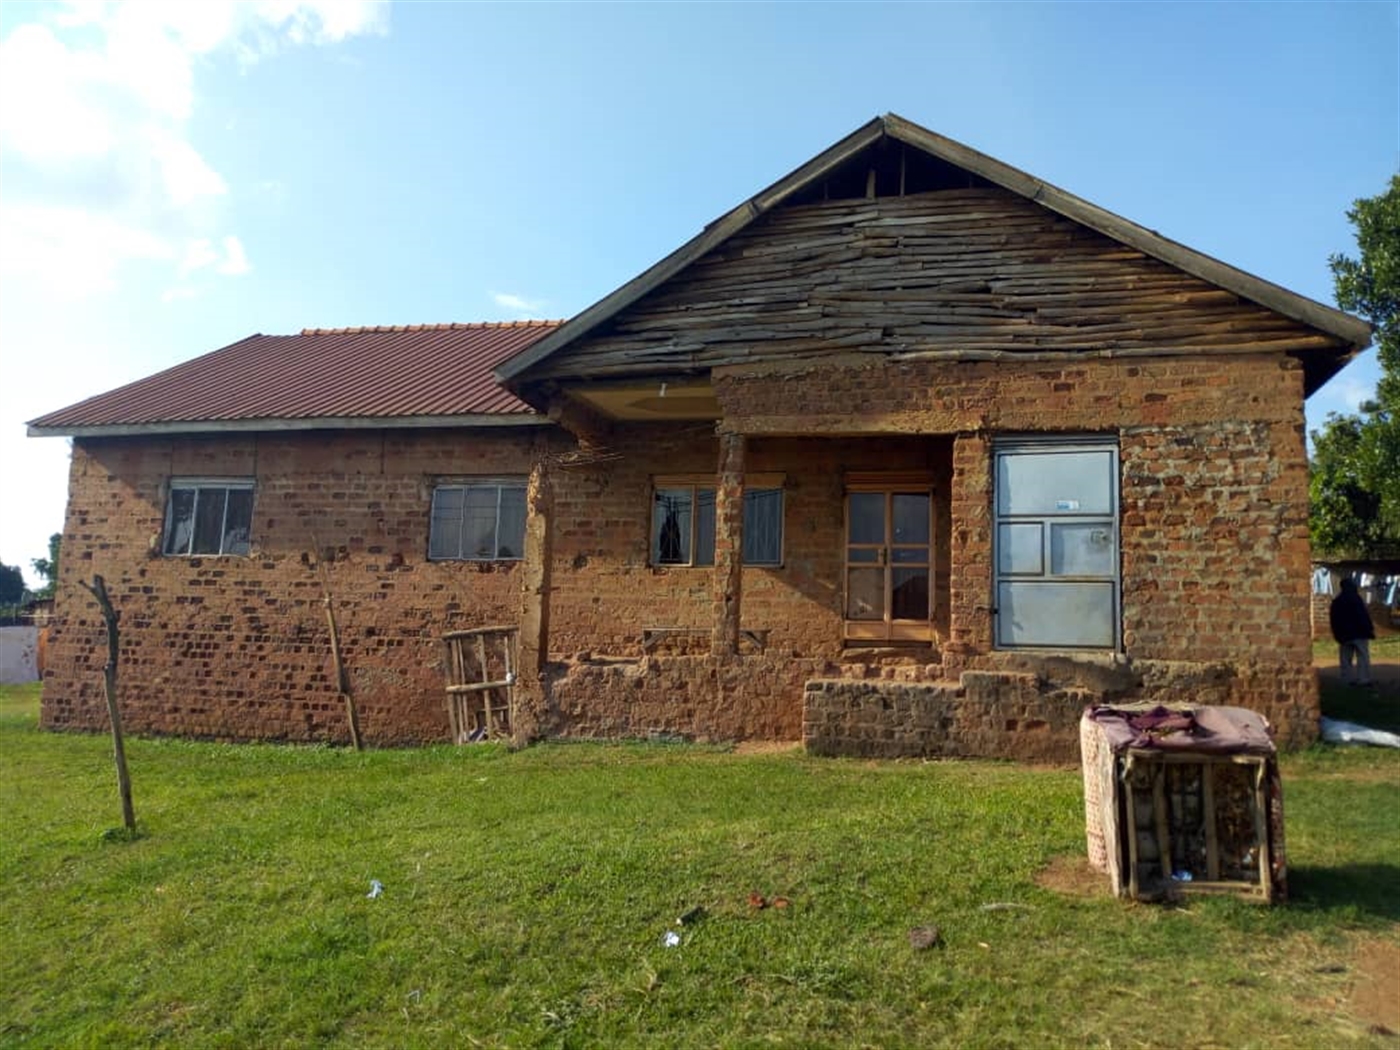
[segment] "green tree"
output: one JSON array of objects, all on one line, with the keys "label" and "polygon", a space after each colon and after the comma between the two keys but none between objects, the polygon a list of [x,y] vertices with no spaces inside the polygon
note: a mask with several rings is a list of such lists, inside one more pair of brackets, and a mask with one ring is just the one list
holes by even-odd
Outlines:
[{"label": "green tree", "polygon": [[35,596],[41,598],[53,598],[56,589],[61,538],[61,533],[53,533],[49,539],[49,558],[37,558],[31,560],[31,565],[35,572],[45,580],[44,586],[35,592]]},{"label": "green tree", "polygon": [[1338,305],[1365,318],[1374,326],[1381,374],[1375,399],[1364,403],[1356,415],[1331,414],[1322,430],[1313,433],[1314,451],[1310,480],[1312,540],[1319,552],[1365,557],[1400,555],[1400,175],[1393,176],[1384,194],[1356,201],[1347,214],[1356,232],[1359,259],[1337,254],[1329,258]]},{"label": "green tree", "polygon": [[25,595],[25,585],[21,570],[17,567],[10,566],[0,563],[0,607],[11,607],[19,605]]}]

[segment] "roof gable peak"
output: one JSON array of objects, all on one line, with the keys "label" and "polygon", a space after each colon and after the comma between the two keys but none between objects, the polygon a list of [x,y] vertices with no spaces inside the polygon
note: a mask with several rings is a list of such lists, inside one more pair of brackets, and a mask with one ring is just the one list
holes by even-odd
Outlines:
[{"label": "roof gable peak", "polygon": [[[1371,342],[1371,329],[1365,322],[1189,248],[1007,164],[892,113],[876,117],[774,183],[704,227],[698,235],[631,280],[502,363],[495,370],[496,379],[516,389],[523,373],[585,336],[780,205],[824,198],[813,195],[826,179],[849,179],[849,170],[888,139],[905,144],[933,163],[917,176],[944,190],[960,184],[949,179],[950,171],[972,180],[962,185],[994,186],[1007,190],[1186,273],[1337,339],[1349,349],[1325,366],[1313,389]],[[843,180],[838,192],[847,197],[882,196],[882,178],[886,185],[893,176],[869,165],[856,174],[865,181],[864,193],[852,193]],[[898,159],[898,186],[893,192],[910,193],[906,155]]]}]

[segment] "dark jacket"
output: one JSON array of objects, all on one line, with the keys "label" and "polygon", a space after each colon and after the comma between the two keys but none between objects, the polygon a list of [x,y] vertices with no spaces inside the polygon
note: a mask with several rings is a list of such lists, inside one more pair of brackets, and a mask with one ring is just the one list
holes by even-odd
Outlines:
[{"label": "dark jacket", "polygon": [[1330,605],[1330,625],[1334,639],[1339,643],[1345,643],[1360,639],[1373,639],[1375,635],[1374,627],[1365,602],[1361,596],[1354,581],[1344,578],[1340,592]]}]

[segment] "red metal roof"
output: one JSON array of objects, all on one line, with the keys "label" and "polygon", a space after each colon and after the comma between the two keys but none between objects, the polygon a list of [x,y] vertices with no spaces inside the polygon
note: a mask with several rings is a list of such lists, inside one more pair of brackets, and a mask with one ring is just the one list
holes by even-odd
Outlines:
[{"label": "red metal roof", "polygon": [[404,420],[475,415],[529,417],[533,410],[494,381],[492,368],[559,326],[558,320],[521,322],[305,329],[298,335],[255,335],[141,380],[37,418],[28,425],[38,431],[66,432],[93,429],[197,424],[194,429],[217,429],[217,424],[312,423],[317,420]]}]

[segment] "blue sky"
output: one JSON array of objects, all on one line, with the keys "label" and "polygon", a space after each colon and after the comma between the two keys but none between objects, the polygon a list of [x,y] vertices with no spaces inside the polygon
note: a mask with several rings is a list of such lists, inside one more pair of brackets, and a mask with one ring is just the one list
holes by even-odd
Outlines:
[{"label": "blue sky", "polygon": [[[493,4],[179,0],[135,5],[0,3],[0,482],[0,561],[25,568],[63,523],[67,442],[24,437],[23,421],[257,332],[286,333],[309,327],[569,316],[611,291],[733,206],[877,114],[893,111],[1239,267],[1330,304],[1329,253],[1354,250],[1345,210],[1355,198],[1377,194],[1400,165],[1400,3],[666,4]],[[1370,394],[1378,373],[1370,351],[1309,402],[1310,426]]]}]

